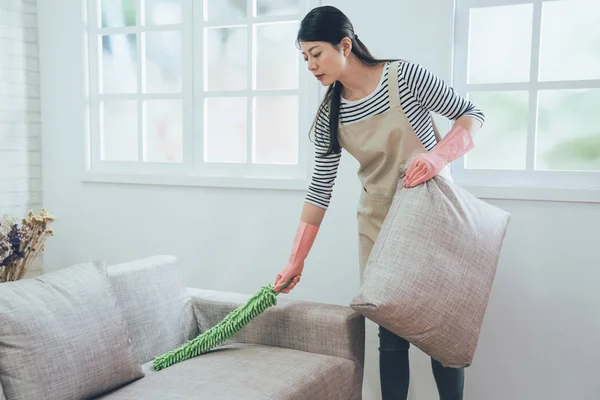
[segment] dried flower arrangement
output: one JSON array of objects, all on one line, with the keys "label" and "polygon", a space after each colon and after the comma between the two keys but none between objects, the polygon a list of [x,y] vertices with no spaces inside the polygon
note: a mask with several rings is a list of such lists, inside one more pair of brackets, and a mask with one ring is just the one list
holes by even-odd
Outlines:
[{"label": "dried flower arrangement", "polygon": [[38,256],[45,249],[45,242],[48,237],[53,235],[53,231],[49,226],[56,219],[43,208],[40,213],[35,215],[31,210],[19,225],[15,217],[5,214],[0,219],[0,282],[7,282],[22,279]]}]

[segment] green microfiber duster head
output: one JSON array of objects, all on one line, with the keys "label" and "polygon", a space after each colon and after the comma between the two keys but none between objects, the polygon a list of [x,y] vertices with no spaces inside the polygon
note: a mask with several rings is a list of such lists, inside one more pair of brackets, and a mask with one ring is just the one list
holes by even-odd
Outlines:
[{"label": "green microfiber duster head", "polygon": [[[236,309],[230,313],[218,324],[177,348],[159,356],[155,357],[153,365],[155,370],[161,370],[181,361],[206,353],[218,346],[230,338],[238,332],[252,320],[270,307],[276,305],[277,295],[281,292],[274,292],[274,285],[268,285],[263,287],[242,306]],[[293,280],[290,279],[283,288],[287,287]]]}]

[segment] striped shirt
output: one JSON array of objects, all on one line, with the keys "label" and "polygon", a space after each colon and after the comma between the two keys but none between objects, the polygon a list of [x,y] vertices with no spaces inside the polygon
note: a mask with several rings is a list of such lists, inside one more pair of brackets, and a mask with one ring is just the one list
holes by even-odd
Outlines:
[{"label": "striped shirt", "polygon": [[[440,114],[451,120],[455,120],[462,116],[472,116],[484,124],[484,114],[472,103],[455,92],[453,88],[419,64],[404,61],[400,61],[397,69],[400,101],[401,106],[416,134],[428,151],[434,148],[437,143],[430,117],[430,111]],[[315,125],[315,165],[305,199],[308,203],[327,209],[329,205],[342,153],[325,156],[329,141],[329,114],[327,105],[324,105],[318,115]],[[348,124],[380,114],[389,109],[388,83],[389,61],[385,67],[377,88],[369,95],[359,100],[349,101],[342,98],[340,106],[340,124]]]}]

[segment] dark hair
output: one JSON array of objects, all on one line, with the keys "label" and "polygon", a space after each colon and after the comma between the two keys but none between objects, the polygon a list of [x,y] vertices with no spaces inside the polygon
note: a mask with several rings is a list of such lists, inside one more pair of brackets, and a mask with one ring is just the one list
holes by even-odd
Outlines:
[{"label": "dark hair", "polygon": [[[370,66],[374,66],[380,63],[395,60],[379,59],[374,58],[368,49],[358,38],[351,22],[343,12],[332,6],[323,6],[312,9],[303,19],[297,35],[296,44],[300,49],[300,42],[327,42],[337,48],[343,38],[348,37],[352,42],[352,53],[363,63]],[[339,142],[338,130],[342,83],[338,81],[330,85],[317,112],[310,131],[314,129],[318,115],[327,104],[329,105],[329,118],[330,138],[326,155],[342,152]],[[314,139],[318,139],[316,134]]]}]

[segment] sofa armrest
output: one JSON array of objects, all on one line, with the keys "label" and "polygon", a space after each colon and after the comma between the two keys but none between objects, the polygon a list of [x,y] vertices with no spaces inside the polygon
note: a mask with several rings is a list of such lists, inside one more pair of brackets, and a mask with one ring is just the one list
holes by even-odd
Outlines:
[{"label": "sofa armrest", "polygon": [[[365,318],[347,306],[283,299],[280,295],[275,306],[269,308],[253,320],[230,340],[237,342],[276,346],[349,359],[363,366],[364,362]],[[235,293],[188,288],[200,330],[204,332],[223,320],[227,314],[246,303],[251,296]]]}]

